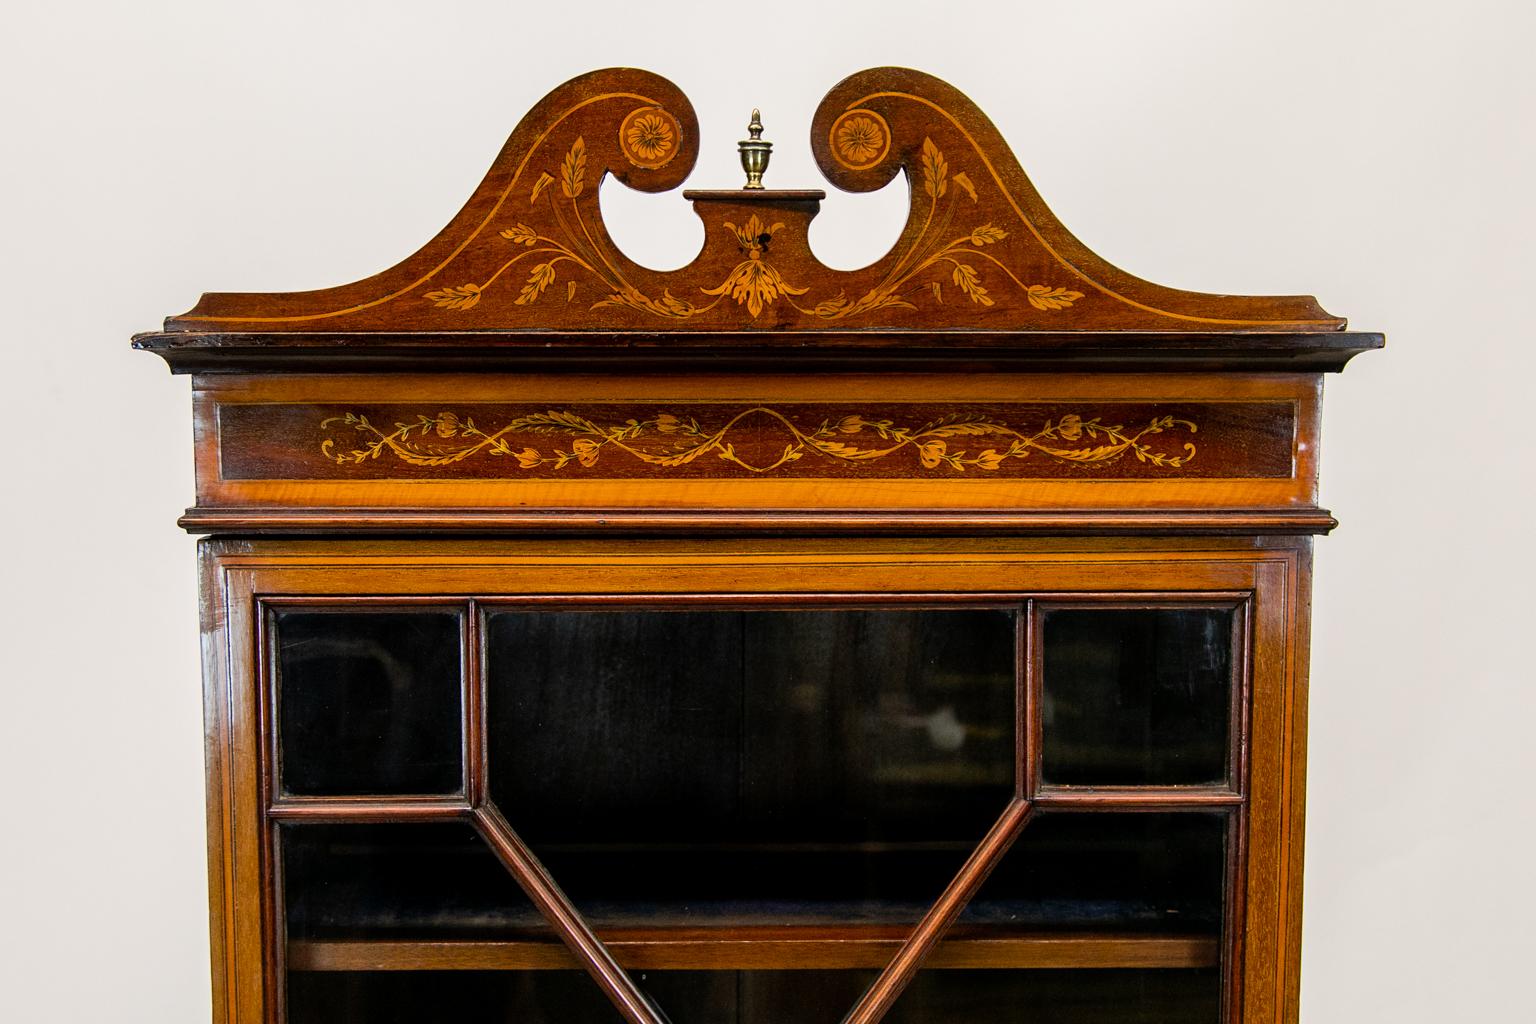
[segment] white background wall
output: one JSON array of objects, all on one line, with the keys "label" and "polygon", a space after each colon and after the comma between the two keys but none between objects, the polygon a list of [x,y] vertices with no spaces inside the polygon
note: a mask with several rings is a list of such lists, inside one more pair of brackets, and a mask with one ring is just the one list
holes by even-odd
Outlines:
[{"label": "white background wall", "polygon": [[[411,252],[458,209],[521,114],[553,85],[589,68],[632,63],[670,76],[698,106],[705,150],[690,185],[735,186],[734,142],[756,104],[777,147],[770,184],[819,186],[804,139],[814,104],[841,76],[872,65],[909,64],[948,79],[989,112],[1063,222],[1109,260],[1162,283],[1211,291],[1312,293],[1359,328],[1386,330],[1390,346],[1328,381],[1322,491],[1344,526],[1318,544],[1303,1017],[1307,1024],[1529,1020],[1525,973],[1533,948],[1530,628],[1532,473],[1528,391],[1535,368],[1532,293],[1536,18],[1522,2],[1300,2],[588,3],[60,2],[10,5],[0,23],[0,226],[5,554],[1,590],[0,1020],[198,1022],[208,1018],[199,694],[192,543],[172,523],[192,496],[188,383],[126,347],[128,336],[192,305],[200,290],[280,290],[327,286],[369,274]],[[904,200],[898,186],[876,197],[832,196],[812,241],[830,262],[848,267],[873,258],[894,235]],[[615,196],[616,231],[644,263],[680,265],[701,235],[683,199]]]}]

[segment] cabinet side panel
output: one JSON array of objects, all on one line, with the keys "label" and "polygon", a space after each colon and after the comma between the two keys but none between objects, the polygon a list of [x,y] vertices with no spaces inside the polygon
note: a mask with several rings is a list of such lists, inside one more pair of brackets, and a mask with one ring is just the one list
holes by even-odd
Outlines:
[{"label": "cabinet side panel", "polygon": [[1298,974],[1300,831],[1301,776],[1296,772],[1300,715],[1304,713],[1304,679],[1298,674],[1300,622],[1304,612],[1298,591],[1300,550],[1283,562],[1268,562],[1259,569],[1254,606],[1254,634],[1249,791],[1250,795],[1243,976],[1244,1024],[1296,1024],[1295,998]]},{"label": "cabinet side panel", "polygon": [[266,1017],[269,949],[267,941],[265,894],[267,887],[261,771],[261,733],[256,689],[259,677],[255,602],[249,574],[221,564],[223,611],[226,619],[227,665],[223,697],[227,710],[224,728],[226,757],[224,787],[229,805],[228,831],[231,856],[225,882],[229,919],[227,934],[232,947],[226,959],[229,975],[226,981],[230,1002],[229,1024],[264,1024]]},{"label": "cabinet side panel", "polygon": [[227,676],[228,632],[224,614],[225,596],[215,542],[201,541],[198,546],[200,635],[203,681],[210,944],[213,1024],[229,1024],[235,1017],[231,980],[235,972],[231,961],[234,945],[230,930],[232,923],[232,801],[228,788],[229,774]]},{"label": "cabinet side panel", "polygon": [[1291,571],[1291,589],[1295,599],[1291,602],[1292,638],[1288,647],[1290,684],[1288,761],[1290,782],[1285,854],[1287,861],[1286,888],[1284,894],[1286,974],[1283,980],[1284,1022],[1298,1021],[1301,968],[1305,805],[1310,651],[1312,543],[1309,537],[1302,542]]}]

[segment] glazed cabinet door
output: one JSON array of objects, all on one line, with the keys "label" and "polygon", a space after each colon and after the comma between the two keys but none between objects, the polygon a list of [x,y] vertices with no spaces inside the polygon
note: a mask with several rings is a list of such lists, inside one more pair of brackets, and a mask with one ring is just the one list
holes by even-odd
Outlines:
[{"label": "glazed cabinet door", "polygon": [[210,714],[219,997],[226,1020],[694,1024],[991,1022],[1212,1024],[1285,1020],[1293,1003],[1295,873],[1288,852],[1300,809],[1289,805],[1302,689],[1294,621],[1305,588],[1306,548],[1213,543],[1182,547],[1024,542],[798,542],[210,545]]}]

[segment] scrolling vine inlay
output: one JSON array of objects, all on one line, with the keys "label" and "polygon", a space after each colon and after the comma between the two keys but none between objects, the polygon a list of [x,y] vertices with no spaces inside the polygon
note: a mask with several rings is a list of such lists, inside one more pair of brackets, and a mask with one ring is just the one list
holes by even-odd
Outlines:
[{"label": "scrolling vine inlay", "polygon": [[[508,259],[486,280],[428,292],[422,297],[440,309],[462,311],[474,308],[497,280],[529,256],[548,257],[534,265],[513,302],[517,305],[533,304],[557,278],[557,266],[566,262],[597,278],[610,293],[590,307],[623,306],[665,317],[688,317],[703,311],[665,290],[655,300],[629,282],[620,266],[605,250],[583,217],[581,206],[576,202],[586,187],[587,158],[585,140],[577,136],[559,167],[558,192],[570,205],[564,213],[556,197],[556,177],[547,170],[535,179],[528,202],[534,208],[546,196],[551,228],[561,236],[557,238],[520,222],[499,231],[499,236],[513,246],[527,248]],[[665,154],[670,147],[671,131],[644,127],[644,121],[637,121],[630,131],[621,131],[627,154],[632,149],[655,156]],[[576,281],[567,281],[566,302],[576,297]],[[635,131],[643,128],[649,135]]]},{"label": "scrolling vine inlay", "polygon": [[[923,191],[928,200],[921,231],[878,282],[855,300],[843,293],[803,305],[795,300],[811,289],[789,283],[767,257],[770,242],[784,223],[766,224],[754,213],[740,226],[725,220],[724,227],[735,235],[743,258],[718,285],[698,289],[712,300],[701,306],[666,289],[654,298],[633,284],[587,224],[577,201],[586,187],[587,160],[585,139],[577,136],[561,163],[558,178],[548,170],[541,172],[531,187],[528,203],[548,216],[542,230],[519,220],[497,233],[513,247],[524,247],[483,280],[425,292],[422,297],[438,309],[460,312],[474,308],[498,280],[529,257],[545,257],[532,266],[513,302],[524,306],[537,301],[557,279],[557,266],[567,263],[598,279],[609,294],[589,305],[591,310],[617,305],[666,318],[687,318],[707,313],[727,296],[746,308],[753,320],[780,297],[798,314],[831,320],[856,317],[882,308],[917,308],[902,290],[935,268],[949,267],[948,280],[970,301],[988,308],[996,304],[975,264],[988,261],[1017,286],[1031,307],[1042,312],[1068,309],[1085,294],[1065,287],[1023,282],[1004,262],[982,249],[1008,238],[1007,230],[989,221],[952,235],[956,201],[964,194],[974,206],[979,200],[976,187],[964,170],[951,173],[948,161],[930,137],[922,143]],[[675,133],[655,110],[637,111],[620,134],[626,156],[640,165],[633,151],[664,162]],[[885,130],[861,113],[834,130],[840,159],[852,169],[866,164],[850,163],[884,151]],[[925,282],[934,303],[944,302],[942,274]],[[566,302],[574,300],[577,283],[567,280]]]},{"label": "scrolling vine inlay", "polygon": [[[1196,456],[1196,445],[1186,442],[1178,450],[1160,450],[1144,439],[1176,428],[1197,433],[1196,423],[1164,414],[1135,429],[1072,413],[1046,421],[1032,433],[984,416],[949,415],[915,426],[855,414],[825,418],[813,427],[803,426],[772,408],[758,406],[739,412],[723,422],[708,427],[693,416],[666,412],[604,425],[567,409],[524,415],[490,431],[477,426],[472,417],[445,411],[381,429],[362,414],[351,412],[322,421],[321,429],[350,428],[362,436],[359,447],[341,448],[333,437],[323,440],[320,451],[339,465],[358,464],[388,454],[409,464],[428,467],[448,466],[478,455],[506,456],[524,471],[541,467],[596,466],[605,450],[614,450],[647,465],[663,468],[682,466],[710,453],[753,473],[766,473],[810,455],[850,465],[866,464],[910,448],[925,470],[998,470],[1008,459],[1022,459],[1036,453],[1068,464],[1109,464],[1129,455],[1146,464],[1178,470]],[[757,461],[739,454],[729,435],[744,421],[753,416],[771,417],[787,431],[790,440],[774,458]],[[570,443],[538,446],[514,443],[512,438],[529,435],[565,435]]]}]

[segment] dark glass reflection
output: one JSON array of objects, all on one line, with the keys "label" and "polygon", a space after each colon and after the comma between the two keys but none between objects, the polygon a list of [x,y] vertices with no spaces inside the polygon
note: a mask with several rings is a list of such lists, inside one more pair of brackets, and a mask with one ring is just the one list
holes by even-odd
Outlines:
[{"label": "dark glass reflection", "polygon": [[1015,613],[1008,610],[805,610],[797,611],[500,611],[487,616],[491,797],[585,912],[616,922],[637,914],[680,913],[695,921],[915,920],[1002,811],[1014,786]]},{"label": "dark glass reflection", "polygon": [[461,790],[461,619],[457,613],[444,611],[334,612],[286,609],[274,613],[282,790],[295,795],[450,793]]},{"label": "dark glass reflection", "polygon": [[1066,785],[1169,785],[1219,783],[1227,778],[1233,671],[1233,612],[1227,609],[1052,609],[1043,616],[1042,778],[1044,782]]},{"label": "dark glass reflection", "polygon": [[281,830],[285,911],[289,939],[333,940],[362,939],[403,941],[466,938],[493,939],[554,939],[553,932],[498,859],[469,823],[429,823],[284,825]]},{"label": "dark glass reflection", "polygon": [[[1217,970],[1142,970],[922,970],[884,1019],[901,1024],[1162,1024],[1217,1024],[1220,1019],[1220,978]],[[452,1021],[456,1024],[616,1024],[621,1019],[587,975],[573,971],[502,971],[498,972],[396,972],[290,975],[288,1018],[294,1024],[325,1024],[354,1020],[377,1024],[419,1024],[424,1021]],[[843,1018],[876,975],[872,971],[795,970],[791,971],[646,971],[638,982],[675,1024],[831,1024]]]},{"label": "dark glass reflection", "polygon": [[1218,969],[922,970],[883,1020],[892,1024],[1097,1024],[1220,1024],[1221,978]]},{"label": "dark glass reflection", "polygon": [[1035,931],[1216,933],[1220,931],[1225,883],[1226,817],[1218,813],[1040,812],[1033,817],[961,915],[960,924],[988,925]]},{"label": "dark glass reflection", "polygon": [[288,979],[287,1019],[291,1024],[337,1024],[344,1021],[365,1024],[507,1024],[623,1024],[623,1018],[588,975],[576,970],[453,971],[290,973]]}]

